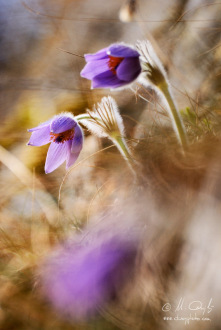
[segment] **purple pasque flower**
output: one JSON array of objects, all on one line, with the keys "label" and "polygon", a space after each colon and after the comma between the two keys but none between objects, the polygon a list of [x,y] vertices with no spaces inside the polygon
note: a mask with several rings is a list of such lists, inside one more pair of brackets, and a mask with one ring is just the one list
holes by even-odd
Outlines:
[{"label": "purple pasque flower", "polygon": [[66,169],[73,165],[78,157],[83,145],[83,133],[81,128],[71,113],[63,113],[56,116],[48,121],[43,123],[36,127],[28,130],[28,131],[32,133],[31,137],[27,145],[36,146],[41,146],[46,144],[51,143],[48,150],[45,166],[45,174],[49,173],[57,169],[66,159]]},{"label": "purple pasque flower", "polygon": [[131,47],[127,45],[121,44],[114,44],[106,48],[105,48],[94,54],[86,54],[85,57],[87,63],[81,72],[81,76],[88,79],[92,81],[92,88],[117,88],[131,83],[138,77],[141,72],[141,66],[139,58],[140,54],[136,50]]},{"label": "purple pasque flower", "polygon": [[111,300],[117,297],[121,288],[126,281],[133,279],[136,250],[134,243],[119,239],[119,237],[114,237],[106,239],[101,242],[99,236],[95,242],[82,242],[69,245],[60,249],[53,256],[49,256],[47,260],[41,269],[40,280],[42,291],[44,295],[58,311],[65,316],[71,317],[77,319],[82,319],[90,317],[96,314],[99,307],[103,307]]}]

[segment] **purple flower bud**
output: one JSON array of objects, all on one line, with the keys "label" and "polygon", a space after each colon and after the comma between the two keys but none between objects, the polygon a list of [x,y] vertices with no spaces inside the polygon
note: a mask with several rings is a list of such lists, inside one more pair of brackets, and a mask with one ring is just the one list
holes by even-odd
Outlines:
[{"label": "purple flower bud", "polygon": [[94,243],[88,241],[86,245],[83,240],[80,244],[72,244],[61,249],[54,255],[48,258],[45,264],[41,269],[40,281],[42,288],[44,294],[54,307],[65,316],[71,317],[77,319],[83,319],[94,315],[100,306],[104,307],[106,303],[117,296],[121,287],[127,279],[131,280],[133,274],[136,251],[134,242],[122,240],[115,236],[101,242],[99,238]]},{"label": "purple flower bud", "polygon": [[131,83],[138,77],[141,72],[141,67],[139,58],[140,54],[136,50],[131,47],[127,45],[121,44],[113,44],[107,48],[103,49],[98,52],[94,54],[86,54],[85,57],[87,63],[84,68],[81,72],[81,76],[90,80],[92,80],[92,88],[117,88]]},{"label": "purple flower bud", "polygon": [[41,146],[46,144],[51,143],[51,144],[48,150],[45,166],[45,174],[49,173],[53,171],[57,168],[66,160],[66,166],[67,170],[70,166],[72,166],[78,157],[83,145],[83,133],[81,128],[77,122],[72,114],[68,113],[64,113],[56,116],[50,120],[34,128],[27,130],[32,133],[31,137],[27,145],[36,146]]}]

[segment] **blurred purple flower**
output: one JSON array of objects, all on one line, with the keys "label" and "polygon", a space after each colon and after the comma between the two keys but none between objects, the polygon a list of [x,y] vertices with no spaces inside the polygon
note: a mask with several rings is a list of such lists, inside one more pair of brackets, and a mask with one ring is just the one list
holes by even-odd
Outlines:
[{"label": "blurred purple flower", "polygon": [[57,168],[66,160],[66,169],[73,165],[78,157],[83,145],[83,133],[81,128],[71,113],[65,113],[58,115],[48,121],[43,123],[36,127],[28,130],[28,131],[32,133],[31,137],[27,145],[36,146],[41,146],[52,142],[48,150],[45,166],[45,174],[49,173],[53,171]]},{"label": "blurred purple flower", "polygon": [[96,312],[98,307],[103,306],[109,301],[117,296],[120,288],[127,279],[131,279],[133,273],[136,250],[134,243],[122,241],[115,237],[105,242],[85,245],[74,245],[61,249],[57,254],[50,258],[43,268],[41,274],[41,281],[44,294],[57,310],[67,316],[77,319],[81,319],[93,316]]},{"label": "blurred purple flower", "polygon": [[138,77],[141,72],[141,66],[139,58],[140,54],[136,50],[131,47],[127,45],[121,44],[114,44],[106,48],[105,48],[94,54],[86,54],[85,57],[87,63],[84,68],[81,72],[81,76],[90,80],[92,80],[92,88],[117,88],[131,83]]}]

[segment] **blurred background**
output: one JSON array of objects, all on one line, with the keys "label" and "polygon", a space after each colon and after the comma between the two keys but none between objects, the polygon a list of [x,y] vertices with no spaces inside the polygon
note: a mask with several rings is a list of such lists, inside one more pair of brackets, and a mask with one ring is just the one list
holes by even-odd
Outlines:
[{"label": "blurred background", "polygon": [[[1,119],[0,140],[0,242],[1,252],[0,268],[0,328],[4,330],[21,329],[184,329],[220,329],[221,262],[220,187],[220,154],[221,46],[221,2],[205,0],[139,0],[135,1],[113,0],[106,2],[99,0],[0,0],[0,115]],[[45,270],[44,266],[45,258],[69,241],[77,241],[87,235],[87,243],[107,240],[111,236],[130,237],[127,228],[132,236],[129,246],[136,246],[136,258],[132,252],[135,262],[125,263],[134,269],[125,277],[116,264],[116,273],[123,283],[118,281],[114,291],[97,306],[92,316],[85,311],[83,318],[78,318],[77,309],[70,312],[68,316],[50,301],[41,283]],[[63,111],[69,111],[76,115],[83,113],[105,95],[112,95],[118,103],[124,122],[127,138],[136,158],[140,163],[145,186],[135,188],[129,170],[114,147],[107,150],[101,149],[111,145],[110,140],[100,140],[86,131],[84,146],[76,166],[65,177],[65,166],[61,167],[51,174],[44,175],[44,164],[48,146],[32,148],[26,145],[31,135],[27,130]],[[190,140],[190,146],[186,158],[181,157],[173,136],[166,112],[159,106],[156,93],[137,84],[131,90],[115,91],[90,89],[90,82],[79,75],[86,62],[82,56],[86,53],[93,53],[113,43],[122,41],[132,45],[142,39],[150,39],[168,74],[178,107],[182,114]],[[112,271],[108,282],[115,282],[115,277]],[[201,318],[187,322],[185,318]],[[183,304],[176,312],[180,299]],[[174,320],[177,315],[185,320]],[[92,243],[91,251],[96,249]]]}]

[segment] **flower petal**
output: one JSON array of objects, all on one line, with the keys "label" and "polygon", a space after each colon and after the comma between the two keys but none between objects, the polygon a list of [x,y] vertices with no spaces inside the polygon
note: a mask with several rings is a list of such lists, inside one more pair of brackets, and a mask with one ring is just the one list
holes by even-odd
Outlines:
[{"label": "flower petal", "polygon": [[50,173],[60,166],[67,158],[68,154],[68,146],[69,148],[68,142],[70,141],[67,141],[63,143],[51,143],[51,144],[48,150],[45,166],[45,172],[46,174]]},{"label": "flower petal", "polygon": [[124,81],[119,80],[117,76],[112,73],[112,71],[107,71],[93,78],[92,83],[92,88],[116,88],[122,86],[126,84],[126,82]]},{"label": "flower petal", "polygon": [[36,127],[29,129],[28,128],[28,132],[32,132],[40,129],[44,127],[49,125],[51,123],[52,119],[49,120],[41,124]]},{"label": "flower petal", "polygon": [[102,49],[96,53],[92,54],[86,54],[84,55],[85,59],[87,62],[99,60],[107,57],[107,52],[108,48],[103,48],[105,49]]},{"label": "flower petal", "polygon": [[77,124],[74,131],[74,137],[71,144],[71,152],[73,153],[77,152],[76,153],[81,151],[83,144],[83,132],[80,126]]},{"label": "flower petal", "polygon": [[58,134],[74,128],[76,124],[76,121],[71,117],[73,116],[63,115],[57,115],[52,121],[50,127],[52,133]]},{"label": "flower petal", "polygon": [[36,129],[38,130],[33,131],[29,141],[27,145],[36,146],[41,146],[46,144],[50,142],[50,126],[48,123],[47,126],[41,126],[43,127]]},{"label": "flower petal", "polygon": [[87,63],[81,72],[80,75],[83,77],[91,80],[92,79],[96,76],[100,74],[109,70],[110,70],[108,66],[108,59],[109,58],[105,59],[94,61]]},{"label": "flower petal", "polygon": [[140,63],[139,58],[135,58],[129,57],[131,58],[125,58],[119,65],[116,71],[117,73],[117,77],[121,80],[125,81],[130,82],[137,78],[138,76],[141,72],[141,67]]},{"label": "flower petal", "polygon": [[81,149],[81,148],[73,152],[71,151],[72,149],[72,141],[67,141],[68,150],[67,154],[66,165],[66,169],[67,169],[73,165],[79,156]]},{"label": "flower petal", "polygon": [[139,57],[140,55],[136,50],[132,48],[125,45],[119,44],[112,44],[108,49],[107,54],[116,57]]}]

